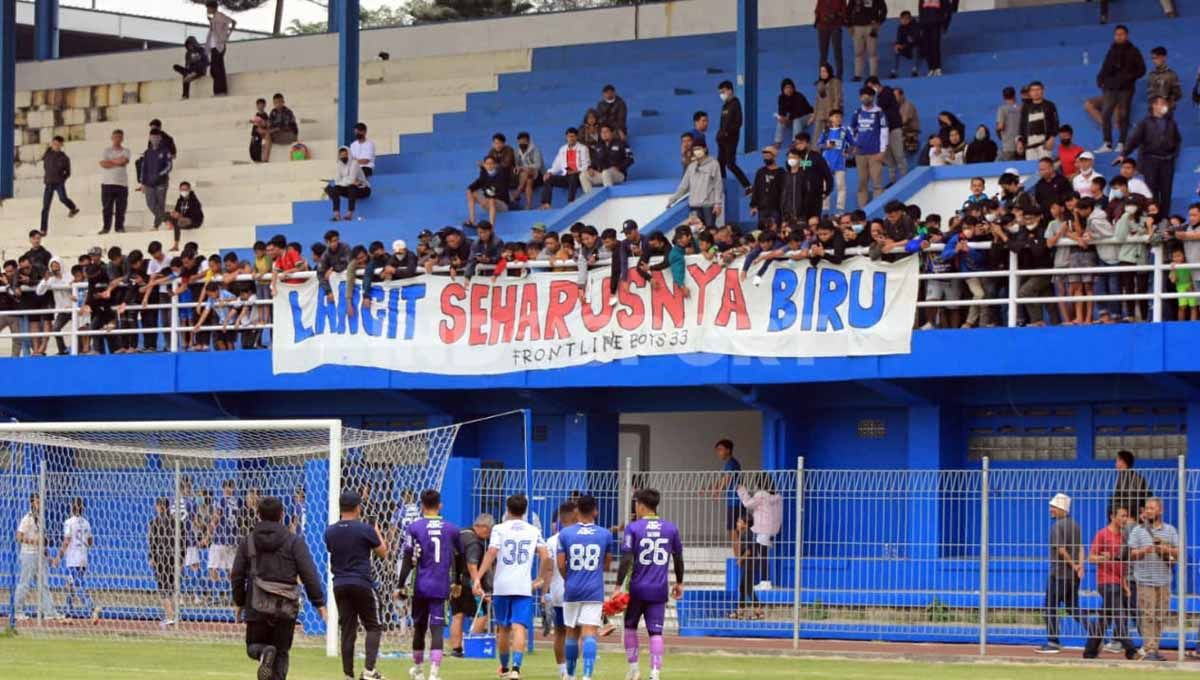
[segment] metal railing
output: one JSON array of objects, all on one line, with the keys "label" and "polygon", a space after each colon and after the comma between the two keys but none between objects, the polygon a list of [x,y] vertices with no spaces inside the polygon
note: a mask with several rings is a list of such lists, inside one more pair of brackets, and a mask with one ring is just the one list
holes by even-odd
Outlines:
[{"label": "metal railing", "polygon": [[[553,510],[576,494],[591,494],[599,500],[599,523],[619,537],[630,518],[630,497],[637,488],[656,488],[662,496],[658,515],[678,526],[684,547],[685,596],[668,607],[668,629],[682,635],[789,638],[797,647],[802,638],[975,644],[984,655],[989,645],[1041,645],[1049,640],[1080,648],[1090,637],[1132,650],[1157,648],[1152,635],[1181,658],[1197,636],[1188,634],[1188,617],[1200,603],[1188,589],[1188,571],[1197,561],[1194,514],[1200,510],[1200,470],[1187,470],[1182,455],[1175,466],[1120,472],[1114,469],[1026,469],[992,465],[985,457],[979,470],[878,470],[806,468],[802,457],[793,470],[635,472],[628,460],[621,471],[535,470],[531,506],[546,537],[558,530]],[[1146,504],[1151,497],[1161,500],[1162,520],[1177,529],[1179,553],[1167,566],[1171,601],[1153,626],[1136,594],[1150,592],[1131,552],[1138,513],[1112,538],[1117,547],[1103,544],[1111,507]],[[525,491],[524,470],[478,469],[474,479],[474,510],[499,513],[506,495]],[[1060,493],[1068,498],[1067,546],[1081,570],[1052,557],[1056,531],[1049,504]],[[1135,474],[1145,485],[1118,486]],[[1063,586],[1047,586],[1053,574]]]},{"label": "metal railing", "polygon": [[[1164,322],[1165,302],[1200,297],[1200,289],[1184,292],[1164,291],[1170,272],[1182,269],[1191,270],[1198,266],[1191,263],[1173,264],[1167,259],[1167,243],[1150,241],[1149,237],[1134,237],[1123,241],[1094,241],[1090,245],[1144,244],[1151,260],[1149,264],[1031,269],[1019,269],[1017,252],[1008,252],[1006,269],[930,273],[922,270],[918,275],[921,282],[982,280],[998,282],[997,287],[980,298],[972,298],[968,293],[955,300],[918,300],[918,309],[1004,308],[1005,326],[1020,326],[1022,305],[1044,305],[1054,318],[1059,304],[1086,303],[1134,303],[1131,318],[1141,312],[1137,303],[1145,303],[1147,317],[1140,321]],[[160,344],[173,353],[185,349],[184,334],[193,333],[249,331],[264,336],[272,330],[269,313],[258,313],[258,322],[233,326],[223,323],[210,323],[200,326],[180,322],[192,304],[198,314],[204,302],[180,302],[178,289],[170,291],[168,302],[142,305],[124,305],[111,324],[95,329],[80,322],[85,315],[82,304],[87,288],[86,282],[51,286],[57,290],[70,289],[75,304],[65,307],[0,311],[0,318],[16,317],[22,321],[22,332],[9,332],[9,338],[25,347],[35,338],[63,338],[69,343],[69,354],[80,354],[82,339],[116,336],[164,336],[167,341]],[[1114,277],[1127,273],[1148,275],[1148,290],[1140,292],[1024,297],[1020,295],[1020,284],[1030,277],[1065,277],[1076,275]],[[534,276],[553,271],[575,271],[576,260],[537,260],[508,262],[507,270],[519,270],[522,276]],[[69,315],[69,322],[60,330],[28,331],[28,320],[39,317],[48,325],[60,314]],[[427,276],[460,276],[464,268],[438,267],[419,269],[416,278]],[[224,280],[255,283],[262,289],[272,276],[241,274]],[[318,275],[312,270],[279,274],[279,279],[306,280]],[[898,249],[891,253],[922,257],[942,252],[944,244],[932,244],[920,254],[907,254]],[[246,303],[257,310],[272,305],[272,299],[255,299]],[[478,264],[476,276],[491,276],[494,264]],[[869,256],[868,248],[848,248],[846,256]],[[992,242],[968,242],[972,250],[990,250]],[[158,311],[158,325],[147,325],[147,312]],[[590,268],[609,267],[612,260],[602,259],[590,264]],[[689,264],[704,262],[704,256],[692,255],[687,258]],[[1070,247],[1078,244],[1063,238],[1056,247]],[[243,307],[238,301],[231,301],[228,306]],[[749,269],[756,270],[762,265],[757,261]],[[748,249],[743,247],[736,250],[740,255]],[[650,263],[661,261],[662,257],[654,257]]]}]

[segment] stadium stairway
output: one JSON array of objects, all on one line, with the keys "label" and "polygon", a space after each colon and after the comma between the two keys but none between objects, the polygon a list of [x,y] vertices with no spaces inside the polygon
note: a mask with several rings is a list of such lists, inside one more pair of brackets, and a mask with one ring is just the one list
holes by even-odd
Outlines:
[{"label": "stadium stairway", "polygon": [[[135,159],[147,145],[147,121],[157,117],[174,138],[179,151],[168,194],[168,206],[174,206],[179,181],[189,181],[203,205],[206,219],[202,228],[184,232],[181,239],[197,241],[205,253],[251,246],[256,224],[291,221],[293,203],[321,196],[326,179],[333,175],[336,140],[336,71],[332,67],[244,73],[231,76],[231,96],[214,98],[207,78],[194,83],[191,100],[180,100],[178,78],[124,86],[124,90],[137,92],[136,102],[115,104],[103,110],[103,120],[83,125],[83,138],[66,142],[65,151],[71,157],[73,173],[66,188],[82,212],[69,220],[66,208],[55,199],[51,212],[47,248],[72,260],[93,245],[143,249],[153,237],[169,245],[173,236],[168,232],[151,235],[153,221],[142,196],[131,189],[125,234],[96,235],[102,225],[98,161],[113,129],[124,129],[127,146]],[[360,112],[381,155],[396,152],[399,135],[432,130],[433,115],[465,109],[467,93],[495,89],[499,73],[529,68],[529,50],[503,52],[363,64],[360,83]],[[270,98],[275,91],[283,93],[299,120],[301,139],[312,155],[308,161],[290,161],[288,149],[276,147],[268,164],[254,164],[248,159],[249,123],[256,97]],[[16,167],[15,197],[0,204],[0,252],[11,258],[28,248],[26,233],[39,224],[43,188],[41,162],[25,162]],[[30,101],[49,100],[49,93]]]},{"label": "stadium stairway", "polygon": [[[734,77],[734,34],[722,34],[534,49],[531,70],[501,75],[495,91],[468,94],[465,109],[433,115],[432,131],[401,135],[398,153],[379,159],[373,198],[361,203],[353,239],[360,241],[413,238],[418,230],[458,224],[465,218],[464,188],[476,175],[475,164],[486,151],[492,132],[504,132],[512,145],[519,130],[529,131],[549,163],[562,140],[565,128],[579,125],[585,111],[596,104],[602,85],[613,83],[629,105],[630,141],[636,160],[621,196],[659,193],[682,174],[678,158],[679,135],[690,128],[693,111],[706,110],[713,119],[708,141],[713,152],[720,106],[715,84]],[[1150,48],[1161,44],[1170,50],[1170,63],[1181,75],[1186,94],[1192,81],[1192,67],[1200,58],[1192,36],[1200,26],[1200,1],[1180,1],[1181,20],[1166,20],[1155,3],[1114,3],[1109,26],[1098,25],[1095,5],[1079,4],[965,13],[956,16],[943,44],[945,77],[898,78],[887,82],[903,88],[920,113],[923,137],[937,130],[937,113],[950,110],[965,123],[969,140],[978,124],[993,126],[1002,87],[1042,79],[1064,122],[1076,128],[1076,140],[1090,150],[1101,143],[1100,129],[1083,113],[1083,100],[1098,93],[1094,79],[1117,23],[1129,24],[1132,40],[1148,58]],[[774,134],[773,110],[780,80],[791,76],[812,99],[816,49],[814,29],[807,26],[762,31],[760,43],[759,145],[770,143]],[[329,226],[327,201],[310,200],[293,203],[291,220],[259,226],[260,239],[281,231],[304,243],[316,242]],[[580,216],[578,210],[564,211],[565,191],[555,191],[554,212],[515,210],[498,216],[497,233],[502,239],[525,239],[533,222],[545,222],[553,229],[563,229]],[[1193,197],[1197,181],[1191,170],[1200,162],[1196,117],[1186,98],[1178,115],[1188,147],[1179,160],[1172,210],[1181,212]],[[892,64],[887,51],[897,24],[890,20],[883,30],[881,71],[886,76]],[[748,217],[746,200],[730,185],[727,196],[737,215]],[[1135,97],[1134,123],[1146,114],[1143,80]],[[740,156],[739,163],[750,176],[760,164],[757,152]],[[856,172],[849,170],[847,208],[856,207]],[[847,80],[844,93],[849,107],[855,106],[859,84]],[[1105,170],[1114,155],[1098,159]]]}]

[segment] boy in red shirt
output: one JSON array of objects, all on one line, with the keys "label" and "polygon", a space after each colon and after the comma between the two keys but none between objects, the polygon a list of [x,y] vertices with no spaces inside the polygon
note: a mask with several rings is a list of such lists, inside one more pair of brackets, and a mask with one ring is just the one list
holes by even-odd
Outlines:
[{"label": "boy in red shirt", "polygon": [[1121,646],[1127,658],[1133,658],[1137,649],[1130,640],[1127,627],[1129,606],[1129,591],[1126,581],[1127,561],[1123,529],[1130,518],[1127,509],[1119,506],[1110,508],[1108,524],[1097,532],[1091,544],[1088,561],[1096,565],[1096,575],[1097,589],[1102,598],[1099,623],[1090,634],[1084,657],[1094,657],[1099,651],[1100,641],[1111,625],[1114,642]]}]

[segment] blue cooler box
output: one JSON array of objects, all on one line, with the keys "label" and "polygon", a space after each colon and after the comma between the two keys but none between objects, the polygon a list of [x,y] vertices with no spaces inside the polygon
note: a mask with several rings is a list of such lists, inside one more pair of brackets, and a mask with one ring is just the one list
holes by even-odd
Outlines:
[{"label": "blue cooler box", "polygon": [[496,657],[496,638],[494,634],[490,633],[483,633],[479,634],[465,634],[463,642],[464,658],[481,659],[491,659]]}]

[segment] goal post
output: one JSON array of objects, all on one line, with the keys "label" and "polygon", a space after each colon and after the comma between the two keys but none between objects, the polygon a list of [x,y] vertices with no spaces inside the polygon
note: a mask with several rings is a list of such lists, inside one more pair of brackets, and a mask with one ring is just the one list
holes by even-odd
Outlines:
[{"label": "goal post", "polygon": [[[337,654],[336,608],[322,532],[339,516],[338,498],[343,488],[353,488],[364,497],[364,513],[396,539],[399,517],[410,510],[423,488],[440,488],[461,423],[418,430],[368,430],[349,428],[336,419],[256,420],[33,423],[0,423],[0,516],[6,532],[23,525],[37,538],[35,545],[0,540],[0,618],[34,634],[103,635],[150,634],[184,638],[231,640],[241,635],[228,594],[228,572],[236,545],[253,524],[259,498],[278,495],[284,505],[284,525],[306,541],[325,584],[329,625],[305,602],[297,642],[324,640],[327,653]],[[393,586],[395,570],[390,560],[375,560],[376,578],[384,588]],[[79,619],[90,620],[93,625],[81,628]]]}]

